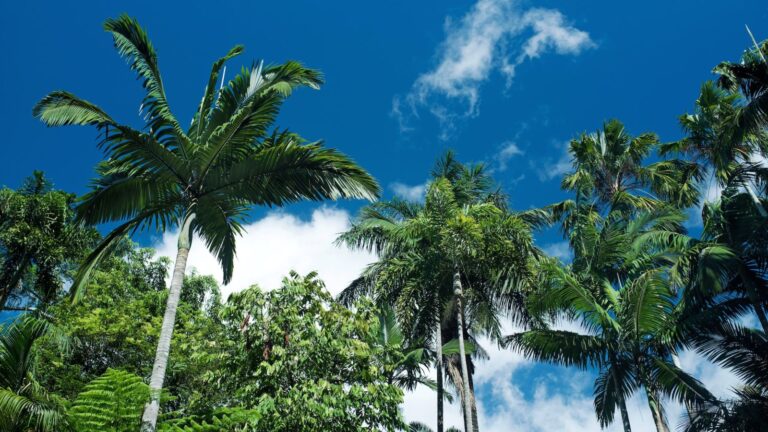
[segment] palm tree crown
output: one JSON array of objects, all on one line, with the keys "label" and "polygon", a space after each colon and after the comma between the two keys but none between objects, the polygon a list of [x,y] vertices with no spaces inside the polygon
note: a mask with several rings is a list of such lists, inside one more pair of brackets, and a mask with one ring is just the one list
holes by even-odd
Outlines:
[{"label": "palm tree crown", "polygon": [[113,37],[117,50],[142,79],[146,94],[141,108],[146,121],[145,130],[140,131],[119,123],[97,106],[64,91],[56,91],[43,98],[35,107],[34,114],[49,126],[74,125],[94,125],[103,133],[100,145],[107,159],[97,168],[99,176],[93,183],[93,191],[82,198],[77,208],[79,221],[89,224],[122,222],[91,255],[82,268],[72,290],[78,296],[94,264],[126,233],[153,226],[163,230],[194,214],[192,230],[204,240],[208,248],[221,262],[225,284],[232,278],[236,236],[242,231],[242,222],[251,205],[279,205],[300,200],[348,197],[373,199],[378,193],[378,186],[371,176],[338,151],[323,147],[321,142],[306,143],[297,135],[288,131],[270,131],[282,103],[296,87],[318,88],[322,81],[320,74],[293,61],[266,67],[261,62],[240,72],[237,76],[217,90],[216,85],[225,62],[243,51],[241,46],[235,47],[214,63],[203,97],[189,128],[185,131],[170,111],[157,62],[157,55],[145,32],[134,19],[122,16],[107,20],[104,27]]}]

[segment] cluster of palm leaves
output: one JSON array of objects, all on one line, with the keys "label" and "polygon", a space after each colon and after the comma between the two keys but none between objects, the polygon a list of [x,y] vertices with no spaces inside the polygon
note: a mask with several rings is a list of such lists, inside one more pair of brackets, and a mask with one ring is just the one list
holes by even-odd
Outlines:
[{"label": "cluster of palm leaves", "polygon": [[[625,432],[632,430],[626,400],[642,391],[658,432],[670,431],[665,403],[671,399],[687,407],[687,430],[760,430],[768,409],[768,347],[766,343],[768,295],[768,215],[765,210],[768,167],[759,161],[768,155],[767,123],[768,43],[760,47],[746,52],[742,63],[723,63],[715,69],[721,80],[703,85],[694,112],[679,119],[686,136],[677,142],[663,143],[651,132],[632,137],[621,122],[611,119],[596,133],[583,134],[569,144],[574,169],[563,178],[562,188],[575,196],[537,211],[511,212],[481,165],[462,165],[449,153],[437,163],[422,204],[395,199],[366,206],[349,231],[340,236],[339,243],[377,253],[379,258],[339,296],[344,303],[363,295],[394,309],[407,337],[424,344],[436,369],[437,432],[443,432],[443,381],[447,377],[461,399],[466,431],[478,430],[472,375],[484,352],[477,342],[480,335],[538,360],[595,371],[594,402],[596,416],[603,427],[612,423],[618,411]],[[679,354],[689,349],[736,373],[744,382],[733,400],[719,400],[698,379],[681,368]],[[558,224],[570,245],[572,259],[568,264],[545,256],[532,245],[531,231],[548,224]],[[703,228],[699,238],[687,234],[687,209],[700,205]],[[468,340],[476,347],[472,354],[446,355],[440,348],[455,337],[460,346]],[[526,330],[504,337],[500,333],[504,319],[523,326]],[[759,322],[759,330],[743,324],[752,317]],[[702,197],[712,188],[720,191],[719,197]],[[562,330],[562,322],[567,322],[581,331]]]},{"label": "cluster of palm leaves", "polygon": [[[438,431],[443,431],[444,377],[456,388],[464,414],[466,430],[478,430],[477,411],[472,374],[475,367],[473,358],[483,357],[484,352],[477,342],[481,334],[499,342],[502,335],[502,316],[523,322],[529,319],[523,300],[533,271],[532,259],[540,254],[532,244],[531,226],[543,219],[543,212],[513,213],[503,205],[503,196],[496,190],[482,165],[463,166],[449,151],[436,165],[423,203],[406,202],[399,199],[372,204],[364,209],[349,231],[339,237],[338,242],[347,246],[376,252],[380,259],[368,267],[361,276],[340,294],[340,301],[347,303],[363,295],[371,296],[378,303],[393,308],[407,336],[424,341],[430,351],[436,371]],[[457,353],[445,349],[448,344],[459,347]]]},{"label": "cluster of palm leaves", "polygon": [[[604,427],[613,421],[615,410],[620,412],[625,432],[631,430],[625,401],[638,390],[644,390],[657,431],[670,431],[662,401],[673,398],[686,406],[688,430],[761,430],[768,411],[764,378],[768,372],[768,358],[765,344],[768,264],[768,220],[765,211],[765,166],[756,161],[768,154],[764,105],[767,65],[762,57],[768,48],[765,43],[758,49],[748,51],[742,64],[723,63],[716,68],[722,80],[703,85],[694,114],[681,116],[680,123],[688,135],[680,141],[660,145],[647,135],[632,139],[626,136],[620,123],[611,121],[597,134],[585,135],[571,143],[574,171],[563,180],[563,188],[575,192],[576,198],[549,207],[572,246],[573,260],[569,265],[547,262],[541,266],[546,283],[540,285],[542,292],[529,302],[531,313],[578,321],[583,332],[563,331],[549,325],[508,336],[504,342],[538,360],[598,371],[594,389],[596,415]],[[691,349],[739,375],[747,386],[737,390],[738,400],[718,401],[698,380],[680,368],[678,353]],[[687,236],[682,209],[701,201],[701,193],[714,186],[722,188],[719,199],[702,205],[703,230],[699,239]],[[663,156],[677,154],[684,159],[670,159],[643,166],[642,162],[654,148]],[[757,330],[742,323],[752,315],[761,324]]]}]

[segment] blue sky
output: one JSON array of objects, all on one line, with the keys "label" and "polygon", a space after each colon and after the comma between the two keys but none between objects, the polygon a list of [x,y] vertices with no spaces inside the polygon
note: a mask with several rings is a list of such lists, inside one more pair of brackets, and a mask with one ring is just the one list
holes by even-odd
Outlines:
[{"label": "blue sky", "polygon": [[[644,2],[471,0],[467,1],[295,2],[3,2],[0,8],[0,36],[4,49],[0,88],[6,101],[0,108],[4,136],[0,184],[15,187],[34,169],[43,169],[59,188],[83,194],[99,158],[94,131],[86,128],[45,128],[30,116],[33,104],[50,90],[65,89],[100,105],[115,118],[140,127],[138,110],[142,95],[140,84],[113,50],[110,38],[100,28],[105,18],[126,12],[138,18],[155,44],[172,110],[184,122],[189,120],[202,92],[212,62],[237,42],[246,45],[246,53],[229,64],[228,75],[257,59],[273,62],[295,59],[323,71],[328,83],[319,91],[301,90],[289,99],[277,122],[311,139],[322,139],[349,154],[378,178],[388,197],[396,193],[417,196],[436,157],[446,149],[455,149],[462,160],[488,162],[517,209],[543,205],[562,199],[558,177],[567,166],[563,148],[568,140],[615,117],[623,121],[632,134],[653,130],[665,141],[680,138],[677,116],[691,109],[702,81],[712,78],[710,71],[720,60],[735,60],[750,41],[743,27],[747,23],[759,39],[768,37],[768,5],[759,1],[706,2],[669,0]],[[252,228],[240,244],[240,262],[252,261],[240,271],[240,283],[274,284],[289,268],[320,269],[333,292],[372,257],[334,250],[328,243],[362,203],[346,202],[327,205],[301,204],[276,212],[255,211]],[[480,381],[485,430],[582,430],[596,427],[590,417],[589,376],[533,365],[512,354],[499,352],[486,369],[496,372]],[[409,397],[405,414],[428,421],[433,404],[428,393]],[[689,366],[723,384],[731,378],[691,357]],[[137,240],[170,253],[170,236],[144,235]],[[552,252],[564,252],[555,232],[539,233],[538,242]],[[201,271],[217,272],[202,250],[195,263]],[[534,417],[541,407],[572,414]],[[280,236],[305,236],[303,241],[282,241]],[[641,430],[650,418],[632,418]],[[571,397],[564,389],[577,388]],[[510,409],[494,409],[502,403]]]}]

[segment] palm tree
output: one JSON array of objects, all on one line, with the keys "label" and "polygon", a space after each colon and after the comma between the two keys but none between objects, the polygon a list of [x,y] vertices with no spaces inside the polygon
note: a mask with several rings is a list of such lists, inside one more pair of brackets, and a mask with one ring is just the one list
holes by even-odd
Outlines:
[{"label": "palm tree", "polygon": [[740,193],[730,187],[724,191],[719,201],[704,205],[703,213],[704,227],[700,241],[689,241],[690,246],[685,259],[679,264],[681,267],[688,266],[691,273],[689,289],[701,296],[710,297],[725,293],[745,298],[751,306],[761,325],[763,332],[768,331],[768,319],[765,314],[768,303],[768,281],[766,277],[768,270],[768,229],[757,207],[750,205],[752,197],[745,193]]},{"label": "palm tree", "polygon": [[435,384],[424,376],[422,368],[428,365],[428,356],[420,341],[409,341],[405,336],[396,320],[395,313],[391,307],[385,305],[378,313],[378,321],[373,331],[375,337],[373,345],[379,347],[382,351],[382,355],[387,357],[383,364],[392,365],[383,372],[389,383],[407,390],[412,390],[419,384],[434,388]]},{"label": "palm tree", "polygon": [[755,206],[765,219],[768,215],[752,187],[752,179],[759,176],[762,171],[759,165],[752,162],[753,157],[757,155],[768,155],[767,139],[764,129],[742,129],[739,124],[739,119],[746,108],[741,106],[741,100],[738,93],[732,93],[721,89],[711,82],[706,82],[701,89],[700,95],[696,102],[695,113],[681,116],[679,121],[687,136],[679,141],[663,144],[660,148],[661,155],[680,154],[687,157],[700,173],[709,171],[712,177],[710,181],[722,188],[733,186],[742,186],[751,196]]},{"label": "palm tree", "polygon": [[[517,283],[525,280],[529,272],[529,258],[534,252],[528,224],[524,218],[504,212],[491,202],[478,202],[461,205],[457,196],[469,189],[461,186],[474,182],[452,182],[442,176],[431,183],[423,206],[394,201],[389,203],[377,203],[365,209],[349,231],[340,237],[338,241],[352,247],[369,249],[378,253],[381,259],[369,267],[363,276],[342,293],[341,298],[347,300],[371,293],[378,302],[393,304],[404,326],[415,334],[433,334],[438,354],[438,393],[442,391],[442,356],[440,352],[447,312],[456,319],[456,331],[459,351],[460,379],[454,379],[462,399],[466,430],[475,430],[467,353],[464,341],[469,330],[466,314],[470,310],[478,324],[493,337],[500,337],[499,317],[507,313],[522,313],[522,303],[516,293]],[[438,394],[438,429],[441,429],[441,398]]]},{"label": "palm tree", "polygon": [[346,156],[317,142],[307,144],[297,135],[288,131],[269,131],[283,101],[297,87],[317,88],[322,81],[319,73],[293,61],[266,67],[261,62],[247,69],[217,90],[216,85],[225,62],[244,50],[238,45],[214,63],[202,100],[186,132],[170,111],[158,67],[156,53],[145,32],[134,19],[124,15],[106,21],[104,27],[112,35],[116,48],[141,78],[147,93],[141,110],[147,122],[145,131],[139,131],[118,123],[97,106],[66,92],[56,91],[43,98],[34,109],[34,114],[49,126],[74,125],[94,125],[102,132],[101,146],[107,158],[98,168],[99,177],[93,182],[93,191],[84,196],[77,207],[78,220],[88,224],[121,222],[83,263],[71,290],[75,299],[81,296],[89,275],[99,261],[127,233],[152,227],[164,230],[178,223],[180,227],[177,256],[150,384],[151,400],[145,409],[143,430],[154,430],[159,409],[159,398],[167,364],[177,305],[193,234],[199,235],[222,265],[224,284],[231,280],[235,254],[235,242],[251,205],[279,206],[304,199],[375,198],[380,190],[374,179]]},{"label": "palm tree", "polygon": [[611,424],[616,408],[620,411],[625,432],[631,431],[625,400],[635,391],[644,388],[658,432],[669,431],[661,402],[661,395],[668,395],[692,405],[714,399],[698,381],[678,368],[672,357],[679,345],[676,316],[684,315],[678,309],[682,307],[675,299],[668,272],[668,252],[656,249],[649,240],[660,233],[679,232],[680,214],[667,211],[640,214],[630,223],[620,211],[602,218],[593,211],[581,214],[576,229],[578,233],[572,238],[575,255],[571,269],[551,261],[542,261],[542,293],[530,297],[532,310],[546,316],[562,316],[575,318],[587,330],[586,334],[551,329],[547,326],[508,336],[505,343],[536,359],[584,369],[591,367],[599,368],[595,384],[595,410],[601,426]]},{"label": "palm tree", "polygon": [[665,204],[660,200],[666,200],[682,207],[690,205],[697,200],[698,194],[691,182],[699,176],[696,166],[680,160],[663,161],[644,165],[644,161],[659,144],[657,136],[652,133],[644,133],[636,137],[628,135],[623,124],[617,120],[610,120],[604,124],[602,129],[592,134],[583,134],[577,139],[571,141],[569,149],[573,159],[574,170],[562,179],[562,188],[576,193],[577,202],[586,204],[590,202],[607,211],[640,209],[651,210]]},{"label": "palm tree", "polygon": [[[722,62],[714,68],[713,72],[720,75],[718,85],[732,93],[740,93],[744,101],[733,120],[738,131],[737,138],[741,138],[751,133],[758,133],[768,125],[768,63],[766,59],[768,52],[768,41],[764,41],[759,44],[752,38],[755,48],[746,50],[743,54],[739,62]],[[751,37],[751,32],[747,29]]]},{"label": "palm tree", "polygon": [[736,324],[728,323],[712,333],[700,333],[694,336],[693,343],[697,350],[716,363],[733,370],[744,381],[744,386],[736,390],[738,399],[726,403],[710,404],[697,411],[690,417],[686,431],[727,432],[734,431],[763,430],[768,412],[768,376],[765,372],[768,368],[768,340],[764,332],[745,328]]},{"label": "palm tree", "polygon": [[26,314],[17,321],[5,326],[0,327],[0,432],[21,432],[31,430],[45,432],[53,432],[66,429],[66,421],[62,401],[54,395],[47,393],[35,379],[35,356],[32,348],[37,340],[47,335],[54,338],[65,348],[66,341],[50,323]]}]

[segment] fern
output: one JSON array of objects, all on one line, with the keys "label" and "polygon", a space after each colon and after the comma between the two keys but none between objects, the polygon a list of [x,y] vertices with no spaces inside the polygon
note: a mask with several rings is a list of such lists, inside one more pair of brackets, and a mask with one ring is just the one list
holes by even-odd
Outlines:
[{"label": "fern", "polygon": [[78,395],[69,412],[69,419],[77,432],[134,432],[139,429],[141,415],[145,402],[149,400],[149,388],[140,377],[124,371],[109,369],[101,376],[95,379],[85,386],[84,391]]},{"label": "fern", "polygon": [[160,424],[158,430],[161,432],[209,432],[232,431],[244,432],[255,431],[255,423],[258,419],[259,415],[257,411],[237,407],[235,408],[224,408],[216,410],[210,414],[203,416],[192,416],[179,419],[165,421]]}]

